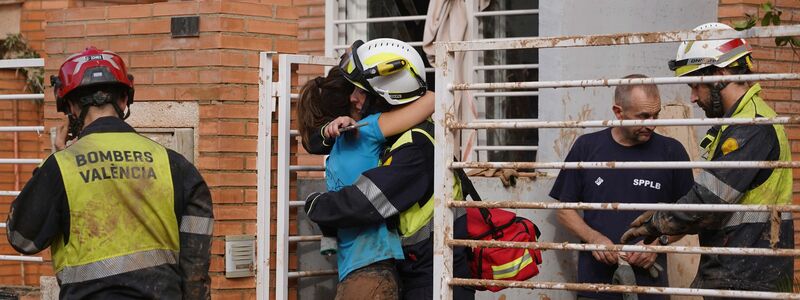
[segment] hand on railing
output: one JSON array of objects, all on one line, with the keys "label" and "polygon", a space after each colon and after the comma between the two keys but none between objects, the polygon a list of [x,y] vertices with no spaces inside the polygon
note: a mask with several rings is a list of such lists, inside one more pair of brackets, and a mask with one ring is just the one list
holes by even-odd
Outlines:
[{"label": "hand on railing", "polygon": [[[593,257],[598,261],[608,265],[614,265],[618,264],[619,259],[618,252],[614,251],[602,250],[592,251]],[[599,233],[592,238],[592,239],[586,242],[592,244],[599,244],[613,246],[614,244],[609,238]]]}]

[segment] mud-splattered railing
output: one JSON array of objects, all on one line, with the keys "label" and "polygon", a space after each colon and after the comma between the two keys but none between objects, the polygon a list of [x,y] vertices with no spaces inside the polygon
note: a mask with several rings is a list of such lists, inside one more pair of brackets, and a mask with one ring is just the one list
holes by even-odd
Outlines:
[{"label": "mud-splattered railing", "polygon": [[[324,166],[300,165],[292,165],[290,161],[292,143],[296,143],[297,129],[291,129],[291,119],[292,99],[297,99],[299,95],[291,93],[292,77],[292,67],[298,65],[336,66],[339,59],[318,56],[280,54],[262,52],[260,56],[259,124],[257,170],[258,175],[257,240],[256,287],[258,300],[270,298],[270,250],[271,210],[271,174],[272,154],[277,153],[277,171],[275,181],[277,202],[275,261],[275,299],[284,300],[289,298],[289,279],[307,277],[336,275],[338,270],[289,270],[289,243],[317,242],[321,239],[319,235],[291,236],[289,231],[291,219],[290,207],[303,207],[304,201],[290,198],[290,172],[309,171],[324,171]],[[278,55],[278,81],[273,83],[273,58]],[[272,131],[273,112],[278,124],[277,132]],[[273,150],[272,139],[277,135],[277,146]]]},{"label": "mud-splattered railing", "polygon": [[639,204],[504,202],[452,202],[454,179],[451,168],[525,168],[548,169],[610,168],[619,169],[652,168],[800,168],[800,162],[771,161],[725,162],[579,162],[575,163],[555,162],[453,162],[456,145],[455,133],[461,129],[501,128],[505,129],[526,128],[564,128],[636,126],[689,126],[731,124],[799,124],[800,118],[791,117],[741,119],[676,119],[631,121],[627,120],[567,121],[515,121],[511,120],[460,122],[456,111],[454,92],[466,90],[499,90],[587,87],[607,87],[640,84],[675,84],[783,80],[800,80],[799,73],[771,74],[758,74],[672,78],[567,80],[562,81],[478,83],[455,83],[455,69],[461,67],[454,63],[455,52],[534,48],[609,46],[719,39],[794,36],[800,35],[800,25],[757,27],[744,31],[724,30],[686,31],[578,36],[503,39],[441,43],[436,45],[436,60],[439,64],[436,69],[436,110],[434,117],[436,128],[436,138],[434,234],[434,299],[452,299],[452,286],[479,286],[494,285],[508,287],[584,291],[604,291],[608,292],[755,298],[762,299],[800,299],[800,294],[750,291],[628,286],[593,284],[482,280],[452,277],[452,246],[532,248],[560,250],[593,251],[597,250],[731,254],[744,255],[800,256],[800,250],[785,249],[661,246],[578,244],[543,242],[530,243],[464,240],[453,240],[453,207],[494,207],[544,209],[652,210],[715,211],[757,211],[787,214],[800,208],[794,205],[711,205]]}]

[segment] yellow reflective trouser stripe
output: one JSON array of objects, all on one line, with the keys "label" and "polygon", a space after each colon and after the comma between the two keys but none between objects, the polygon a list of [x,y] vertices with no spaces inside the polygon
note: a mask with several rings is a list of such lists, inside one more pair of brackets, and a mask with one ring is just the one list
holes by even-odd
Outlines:
[{"label": "yellow reflective trouser stripe", "polygon": [[409,236],[402,236],[401,241],[402,246],[408,246],[413,245],[430,238],[433,227],[433,220],[431,220],[426,224],[420,228],[413,234]]},{"label": "yellow reflective trouser stripe", "polygon": [[167,264],[177,264],[178,255],[177,252],[171,250],[155,249],[156,250],[141,251],[126,255],[106,259],[78,266],[66,266],[56,274],[61,284],[68,284],[103,278],[124,273]]},{"label": "yellow reflective trouser stripe", "polygon": [[493,279],[502,279],[511,278],[517,275],[519,271],[527,266],[533,262],[528,249],[524,249],[524,255],[512,261],[502,265],[496,266],[492,266],[493,274]]}]

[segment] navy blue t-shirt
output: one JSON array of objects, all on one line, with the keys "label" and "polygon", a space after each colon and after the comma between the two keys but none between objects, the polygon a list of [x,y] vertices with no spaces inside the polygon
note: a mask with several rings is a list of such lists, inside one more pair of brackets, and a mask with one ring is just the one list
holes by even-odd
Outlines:
[{"label": "navy blue t-shirt", "polygon": [[[609,202],[632,203],[645,203],[674,202],[689,191],[694,182],[691,169],[564,169],[559,174],[550,193],[551,197],[563,202],[581,202],[604,203]],[[647,143],[629,147],[621,145],[614,141],[610,129],[584,135],[578,138],[566,158],[566,162],[625,161],[689,161],[686,150],[677,140],[654,133]],[[644,211],[614,211],[584,210],[585,223],[617,244],[622,234],[628,229],[631,222]],[[581,251],[579,255],[578,282],[585,283],[611,283],[616,266],[610,266],[595,260],[590,251]],[[665,268],[658,279],[653,279],[646,270],[634,266],[638,286],[668,286],[665,254],[660,254],[656,261]],[[622,299],[622,293],[601,293],[579,292],[578,295],[598,299]],[[638,299],[666,299],[666,296],[640,294]],[[638,239],[629,244],[638,243]]]}]

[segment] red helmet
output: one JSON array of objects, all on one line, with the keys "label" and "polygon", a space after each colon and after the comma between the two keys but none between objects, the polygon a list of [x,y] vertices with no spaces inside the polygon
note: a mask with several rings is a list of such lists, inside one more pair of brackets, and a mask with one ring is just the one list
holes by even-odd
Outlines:
[{"label": "red helmet", "polygon": [[57,111],[68,113],[67,97],[76,90],[80,90],[92,86],[113,86],[122,88],[127,94],[127,105],[133,104],[133,76],[127,73],[127,69],[121,57],[110,51],[104,51],[91,46],[82,52],[74,54],[66,59],[59,69],[58,76],[51,76],[51,83],[54,88],[54,92],[57,103]]}]

